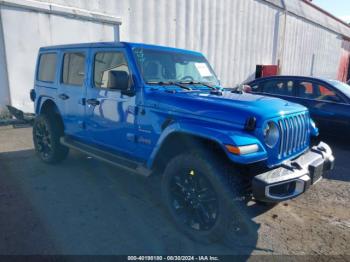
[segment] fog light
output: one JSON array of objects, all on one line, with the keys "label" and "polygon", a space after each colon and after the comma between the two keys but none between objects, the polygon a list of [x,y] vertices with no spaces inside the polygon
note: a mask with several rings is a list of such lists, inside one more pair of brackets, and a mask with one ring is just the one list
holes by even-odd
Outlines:
[{"label": "fog light", "polygon": [[283,200],[287,199],[292,198],[299,195],[305,191],[306,189],[306,185],[310,178],[308,175],[306,175],[291,181],[283,182],[276,184],[270,185],[265,188],[265,194],[269,199],[278,200]]},{"label": "fog light", "polygon": [[270,194],[273,196],[283,197],[284,196],[288,196],[294,193],[294,192],[296,188],[296,181],[291,181],[293,182],[278,185],[270,187]]}]

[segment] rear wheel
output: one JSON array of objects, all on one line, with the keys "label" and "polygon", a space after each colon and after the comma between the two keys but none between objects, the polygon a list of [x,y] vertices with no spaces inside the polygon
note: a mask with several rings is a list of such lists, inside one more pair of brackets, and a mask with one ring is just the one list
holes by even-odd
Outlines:
[{"label": "rear wheel", "polygon": [[175,157],[170,161],[165,170],[162,182],[162,188],[163,198],[166,206],[178,227],[185,233],[195,240],[207,243],[215,241],[224,240],[230,229],[236,230],[242,222],[242,215],[244,212],[245,201],[241,190],[238,176],[229,175],[227,171],[233,169],[226,169],[227,166],[217,159],[213,155],[203,151],[204,152],[196,152],[184,153]]},{"label": "rear wheel", "polygon": [[49,115],[40,115],[36,117],[33,127],[33,138],[35,150],[40,159],[45,162],[51,164],[57,163],[65,159],[68,155],[69,149],[60,143],[60,138],[63,134],[63,127],[59,123],[61,122],[55,116]]}]

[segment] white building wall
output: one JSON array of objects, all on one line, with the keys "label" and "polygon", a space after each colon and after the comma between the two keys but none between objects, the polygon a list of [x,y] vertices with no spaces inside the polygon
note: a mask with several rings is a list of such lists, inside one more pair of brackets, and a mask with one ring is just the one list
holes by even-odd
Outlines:
[{"label": "white building wall", "polygon": [[337,78],[339,64],[341,53],[342,38],[340,35],[321,27],[318,25],[305,20],[294,15],[288,15],[287,22],[285,44],[282,62],[282,74],[304,75],[319,76],[330,78]]},{"label": "white building wall", "polygon": [[43,46],[72,43],[106,41],[114,41],[114,25],[106,23],[90,21],[77,19],[65,16],[52,14],[25,8],[21,6],[12,6],[2,5],[0,8],[1,23],[3,31],[3,38],[0,37],[0,62],[2,66],[0,68],[0,107],[9,103],[14,106],[27,112],[33,112],[33,104],[29,98],[29,92],[33,87],[36,62],[39,48]]},{"label": "white building wall", "polygon": [[2,110],[1,105],[4,105],[9,104],[10,100],[9,90],[8,85],[8,79],[6,63],[6,55],[4,45],[4,37],[2,28],[1,23],[1,15],[0,17],[0,116],[1,118]]},{"label": "white building wall", "polygon": [[255,73],[255,64],[270,64],[274,62],[274,49],[278,46],[275,42],[275,28],[276,18],[279,12],[276,8],[256,1],[208,0],[186,0],[168,1],[164,0],[152,1],[121,0],[121,6],[126,6],[127,12],[117,14],[123,18],[123,25],[121,29],[121,39],[125,41],[143,42],[170,46],[195,50],[204,53],[215,69],[224,86],[229,86],[244,81]]},{"label": "white building wall", "polygon": [[[120,40],[165,45],[196,50],[204,53],[212,64],[224,86],[231,86],[250,79],[255,75],[256,64],[282,64],[281,73],[286,74],[311,75],[336,78],[338,69],[341,49],[341,33],[350,35],[350,29],[344,25],[299,0],[171,0],[124,0],[112,1],[106,0],[94,1],[72,0],[50,0],[50,2],[101,12],[106,12],[123,18]],[[284,21],[286,12],[288,13],[286,25]]]},{"label": "white building wall", "polygon": [[43,46],[83,42],[114,41],[116,36],[119,40],[117,25],[119,23],[117,18],[105,16],[103,14],[86,12],[86,10],[68,9],[64,6],[52,6],[45,4],[41,4],[36,1],[13,1],[8,1],[4,4],[0,3],[0,11],[2,34],[0,33],[0,108],[9,103],[12,105],[27,112],[33,112],[33,104],[29,98],[29,90],[33,87],[36,62],[39,48]]},{"label": "white building wall", "polygon": [[108,0],[92,1],[67,0],[51,0],[50,2],[101,12],[105,12],[122,18],[123,23],[120,29],[121,41],[142,42],[195,50],[204,53],[212,65],[225,86],[231,86],[251,78],[255,73],[255,64],[272,64],[276,62],[276,52],[278,37],[275,28],[279,21],[280,11],[277,7],[262,1],[250,0],[127,0],[110,1]]},{"label": "white building wall", "polygon": [[[342,34],[350,35],[350,29],[344,25],[299,0],[137,0],[100,0],[96,1],[74,0],[38,0],[43,3],[50,3],[104,13],[121,18],[123,23],[120,29],[120,37],[121,41],[142,42],[196,50],[204,53],[212,64],[224,86],[233,86],[254,77],[257,64],[281,64],[282,74],[312,75],[336,78],[340,59]],[[81,21],[72,22],[66,18],[26,13],[17,13],[10,8],[5,8],[0,12],[3,17],[4,28],[7,59],[9,63],[9,75],[12,103],[21,108],[28,108],[31,104],[27,96],[32,84],[36,53],[39,46],[59,43],[95,41],[112,39],[113,34],[108,26],[87,24]]]}]

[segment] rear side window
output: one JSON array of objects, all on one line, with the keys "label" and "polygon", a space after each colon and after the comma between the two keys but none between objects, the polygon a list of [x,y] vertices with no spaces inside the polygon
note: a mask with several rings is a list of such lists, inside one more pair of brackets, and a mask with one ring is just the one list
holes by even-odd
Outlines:
[{"label": "rear side window", "polygon": [[127,62],[122,52],[100,52],[95,54],[94,71],[94,81],[95,87],[102,88],[107,88],[107,89],[112,87],[110,76],[111,71],[123,71],[129,74],[129,70],[128,67]]},{"label": "rear side window", "polygon": [[62,81],[64,84],[82,86],[83,84],[84,79],[85,75],[85,54],[83,53],[67,53],[64,55],[63,68]]},{"label": "rear side window", "polygon": [[40,54],[39,67],[37,79],[40,81],[49,82],[54,82],[55,80],[56,69],[57,55],[56,53],[48,53],[46,54]]},{"label": "rear side window", "polygon": [[320,95],[323,96],[336,96],[336,94],[331,90],[330,90],[326,87],[320,85],[319,87],[320,91]]},{"label": "rear side window", "polygon": [[316,83],[305,82],[301,82],[299,88],[298,96],[302,98],[310,99],[327,101],[336,102],[340,102],[343,100],[339,97],[338,97],[336,93],[328,88],[322,85],[320,85]]}]

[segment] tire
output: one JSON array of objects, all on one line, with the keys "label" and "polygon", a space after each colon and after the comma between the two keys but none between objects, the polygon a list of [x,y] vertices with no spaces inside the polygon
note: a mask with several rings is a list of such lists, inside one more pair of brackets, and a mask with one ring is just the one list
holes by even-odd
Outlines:
[{"label": "tire", "polygon": [[43,114],[36,117],[33,127],[33,140],[36,153],[43,162],[50,164],[55,164],[60,162],[64,160],[67,156],[70,150],[59,142],[60,138],[64,134],[62,124],[61,126],[58,117],[51,115],[45,115]]},{"label": "tire", "polygon": [[[245,218],[244,211],[246,204],[239,177],[234,175],[228,174],[228,170],[233,171],[232,166],[227,169],[227,165],[211,154],[205,151],[183,153],[173,158],[166,167],[162,180],[162,194],[165,205],[179,229],[196,241],[207,243],[221,241],[223,242],[230,237],[228,232],[237,232],[237,228],[243,228],[242,223]],[[201,192],[196,196],[189,196],[185,188],[186,180],[187,175],[187,180],[192,180],[190,184],[194,184],[197,189],[194,194]],[[199,213],[205,214],[201,219]],[[193,182],[195,177],[197,182]],[[202,191],[207,187],[207,191]]]}]

